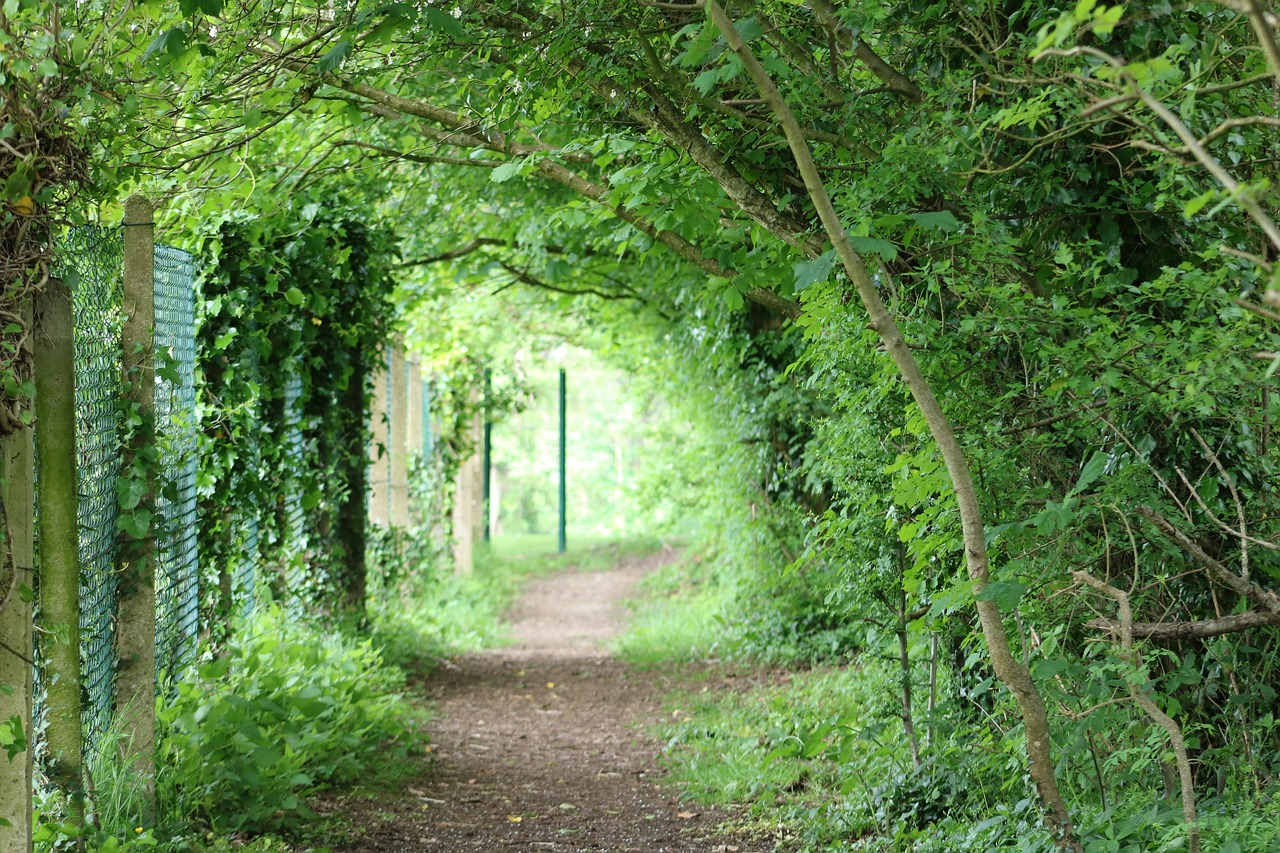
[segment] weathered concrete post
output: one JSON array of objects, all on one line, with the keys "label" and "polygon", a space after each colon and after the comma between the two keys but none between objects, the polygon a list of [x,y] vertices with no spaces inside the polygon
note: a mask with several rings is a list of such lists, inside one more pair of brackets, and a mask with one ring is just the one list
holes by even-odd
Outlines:
[{"label": "weathered concrete post", "polygon": [[[407,455],[421,455],[424,443],[424,431],[422,382],[420,358],[416,355],[410,355],[408,365],[408,380],[407,396],[406,451]],[[424,520],[420,507],[411,504],[410,511],[411,515],[410,524],[422,524]]]},{"label": "weathered concrete post", "polygon": [[453,515],[455,574],[469,575],[473,568],[476,542],[481,541],[483,534],[483,512],[481,454],[481,444],[483,437],[483,414],[478,407],[479,391],[473,391],[470,400],[475,413],[471,422],[466,426],[471,453],[460,465],[457,474]]},{"label": "weathered concrete post", "polygon": [[388,358],[384,358],[382,366],[375,372],[370,412],[371,441],[370,445],[369,520],[386,528],[391,522],[391,456],[393,452],[389,434],[387,396],[390,377],[387,365]]},{"label": "weathered concrete post", "polygon": [[27,747],[12,758],[0,753],[0,814],[10,825],[0,825],[0,850],[26,853],[32,849],[32,813],[33,769],[30,745],[32,736],[32,610],[31,595],[34,559],[34,449],[32,428],[23,428],[0,440],[0,493],[7,527],[0,531],[0,612],[0,684],[8,688],[0,691],[0,727],[16,719]]},{"label": "weathered concrete post", "polygon": [[39,540],[42,679],[47,688],[48,724],[45,732],[50,758],[47,763],[50,782],[67,797],[69,821],[79,826],[84,822],[83,751],[81,700],[78,516],[79,501],[77,480],[74,335],[71,292],[60,279],[51,279],[36,300],[33,345],[36,392],[36,442],[39,449],[38,490]]},{"label": "weathered concrete post", "polygon": [[408,492],[409,488],[407,427],[408,411],[408,369],[403,347],[398,344],[392,348],[389,371],[389,388],[390,392],[388,445],[390,453],[391,524],[406,529],[409,524]]},{"label": "weathered concrete post", "polygon": [[[156,664],[155,533],[150,524],[140,538],[123,531],[118,568],[120,576],[117,640],[119,663],[116,692],[117,716],[127,737],[123,740],[126,757],[147,783],[149,796],[154,797]],[[136,519],[155,512],[155,482],[147,458],[154,458],[155,437],[154,310],[154,204],[138,194],[125,201],[123,272],[123,362],[124,396],[134,422],[132,436],[123,451],[122,471],[146,470],[151,477],[134,511]]]}]

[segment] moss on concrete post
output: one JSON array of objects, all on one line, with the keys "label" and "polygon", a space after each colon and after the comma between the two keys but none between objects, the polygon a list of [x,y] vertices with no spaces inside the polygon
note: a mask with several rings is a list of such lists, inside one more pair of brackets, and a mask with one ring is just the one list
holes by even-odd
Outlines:
[{"label": "moss on concrete post", "polygon": [[[122,471],[142,473],[148,481],[137,506],[129,510],[136,518],[155,511],[154,455],[155,443],[154,309],[154,205],[147,199],[135,195],[126,200],[124,221],[123,334],[123,363],[126,406],[130,409],[132,432],[124,449]],[[122,530],[119,564],[120,584],[118,608],[117,648],[119,663],[116,692],[117,716],[125,733],[126,758],[148,784],[150,797],[154,797],[156,663],[155,648],[156,612],[154,527],[149,525],[141,537]]]},{"label": "moss on concrete post", "polygon": [[[0,628],[0,683],[0,726],[14,718],[20,723],[23,740],[29,745],[32,737],[31,713],[32,701],[32,569],[34,562],[34,463],[33,430],[24,428],[0,440],[0,499],[3,503],[5,527],[0,532],[4,539],[0,544]],[[11,758],[0,750],[0,814],[10,825],[0,827],[0,849],[8,853],[25,853],[32,849],[32,751],[28,748]]]},{"label": "moss on concrete post", "polygon": [[81,695],[78,518],[74,346],[71,292],[61,280],[51,279],[36,301],[34,339],[36,442],[39,448],[38,490],[41,636],[42,681],[47,685],[47,767],[50,782],[66,795],[70,822],[84,824],[83,743],[81,720]]}]

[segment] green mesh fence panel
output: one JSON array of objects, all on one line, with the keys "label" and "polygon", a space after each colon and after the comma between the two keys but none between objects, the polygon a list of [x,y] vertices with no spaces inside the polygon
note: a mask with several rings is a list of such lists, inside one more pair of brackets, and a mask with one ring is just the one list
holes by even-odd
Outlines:
[{"label": "green mesh fence panel", "polygon": [[157,369],[156,396],[157,435],[161,454],[160,466],[163,478],[156,506],[164,525],[157,542],[156,561],[157,622],[156,629],[157,676],[161,685],[168,685],[181,668],[195,659],[199,606],[196,537],[196,456],[197,426],[195,416],[194,366],[195,362],[195,273],[191,255],[174,248],[157,244],[155,255],[155,346],[158,354],[167,351],[173,359],[166,370]]},{"label": "green mesh fence panel", "polygon": [[305,602],[303,590],[307,582],[304,557],[308,544],[306,535],[305,512],[303,504],[305,484],[297,473],[306,469],[306,455],[302,424],[302,380],[296,374],[287,383],[285,389],[285,444],[288,463],[289,478],[285,492],[282,558],[285,568],[286,598],[291,608],[297,608]]},{"label": "green mesh fence panel", "polygon": [[115,670],[115,617],[118,581],[115,569],[118,513],[115,485],[120,465],[118,402],[121,390],[122,270],[123,242],[119,229],[83,227],[68,233],[60,248],[62,273],[72,287],[75,335],[77,435],[79,507],[78,514],[81,573],[81,663],[84,688],[83,719],[87,753],[94,749],[111,721]]},{"label": "green mesh fence panel", "polygon": [[[262,554],[268,551],[273,543],[263,534],[260,501],[254,497],[243,501],[233,510],[233,526],[234,558],[230,567],[233,605],[241,616],[247,616],[255,608],[255,585]],[[256,490],[244,487],[254,482],[273,481],[283,472],[266,472],[262,470],[261,445],[259,435],[262,402],[258,400],[253,405],[259,415],[254,429],[244,436],[239,456],[245,461],[244,467],[232,475],[237,478],[233,494],[252,495]],[[261,382],[259,352],[254,348],[247,348],[237,370],[253,382]],[[247,329],[252,333],[254,325],[250,318]]]}]

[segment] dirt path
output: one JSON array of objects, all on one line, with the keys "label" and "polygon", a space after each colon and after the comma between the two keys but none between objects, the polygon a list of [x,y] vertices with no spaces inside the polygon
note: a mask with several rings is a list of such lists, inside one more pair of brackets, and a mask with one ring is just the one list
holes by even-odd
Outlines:
[{"label": "dirt path", "polygon": [[607,572],[570,572],[532,582],[512,616],[514,645],[468,656],[431,675],[424,688],[437,713],[430,728],[435,764],[419,781],[406,783],[402,796],[358,817],[360,839],[334,849],[356,853],[442,853],[456,851],[609,851],[613,853],[700,853],[757,849],[715,833],[715,825],[727,815],[679,802],[673,791],[658,788],[657,744],[642,728],[662,714],[661,699],[670,686],[659,676],[631,672],[608,655],[607,642],[621,630],[625,613],[619,605],[638,581],[672,555],[659,554],[626,562]]}]

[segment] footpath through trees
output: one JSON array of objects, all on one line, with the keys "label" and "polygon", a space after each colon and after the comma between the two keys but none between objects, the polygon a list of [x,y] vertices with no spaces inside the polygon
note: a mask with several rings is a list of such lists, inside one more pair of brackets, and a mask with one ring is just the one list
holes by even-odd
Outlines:
[{"label": "footpath through trees", "polygon": [[609,654],[607,644],[623,628],[623,602],[643,576],[676,556],[668,550],[641,557],[627,558],[608,571],[563,573],[532,582],[512,615],[513,645],[464,656],[418,684],[437,714],[429,727],[433,761],[422,777],[408,781],[391,797],[372,800],[336,799],[327,807],[346,814],[351,836],[343,841],[333,840],[335,850],[368,853],[386,851],[541,850],[663,853],[774,849],[772,842],[739,840],[717,834],[716,826],[729,815],[681,802],[675,790],[659,785],[658,745],[644,728],[662,714],[662,698],[673,687],[671,676],[634,671]]}]

